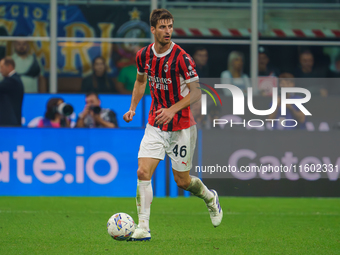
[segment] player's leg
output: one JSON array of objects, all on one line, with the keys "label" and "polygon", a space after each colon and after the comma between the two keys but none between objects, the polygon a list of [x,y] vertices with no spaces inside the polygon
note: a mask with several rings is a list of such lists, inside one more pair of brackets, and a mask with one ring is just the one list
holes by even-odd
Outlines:
[{"label": "player's leg", "polygon": [[202,199],[208,204],[212,203],[213,201],[214,195],[204,184],[200,179],[194,176],[190,176],[189,173],[191,171],[187,171],[181,172],[174,169],[173,170],[174,178],[176,182],[178,187],[191,192],[194,195]]},{"label": "player's leg", "polygon": [[153,193],[151,181],[151,178],[160,160],[164,159],[165,154],[163,138],[159,130],[151,125],[147,124],[144,136],[141,143],[138,155],[138,167],[137,174],[138,178],[137,185],[137,193],[136,200],[139,223],[138,227],[135,231],[133,235],[131,236],[130,241],[139,241],[150,240],[151,236],[149,226],[151,204],[153,197]]},{"label": "player's leg", "polygon": [[220,206],[217,192],[213,190],[209,190],[200,179],[194,176],[190,176],[189,173],[192,166],[192,161],[196,143],[197,134],[196,125],[189,128],[179,131],[173,132],[171,139],[171,145],[165,150],[171,159],[174,177],[178,187],[189,191],[194,195],[204,200],[208,208],[212,222],[215,227],[221,223],[223,215],[223,212]]},{"label": "player's leg", "polygon": [[153,191],[151,182],[151,178],[160,160],[161,159],[147,158],[138,158],[138,167],[137,174],[138,178],[137,183],[137,193],[136,200],[138,216],[139,227],[148,231],[150,230],[149,227],[150,209],[153,198]]},{"label": "player's leg", "polygon": [[138,158],[138,167],[137,174],[138,178],[137,183],[136,201],[138,217],[138,226],[135,230],[129,241],[146,241],[151,239],[151,236],[149,226],[150,213],[151,205],[153,198],[153,191],[151,182],[151,178],[160,160],[161,159],[149,158]]},{"label": "player's leg", "polygon": [[189,173],[192,166],[192,161],[195,148],[196,144],[197,135],[197,131],[196,126],[191,126],[190,128],[174,132],[173,133],[171,139],[171,143],[170,147],[166,151],[171,159],[174,177],[178,187],[189,191],[193,194],[203,199],[206,203],[210,203],[214,197],[213,193],[207,189],[200,179],[194,176],[190,176]]},{"label": "player's leg", "polygon": [[173,169],[174,178],[178,186],[179,187],[190,192],[194,195],[204,200],[206,204],[209,211],[211,220],[214,227],[219,226],[222,220],[223,216],[223,212],[219,202],[218,195],[215,190],[209,190],[202,181],[198,178],[194,176],[190,176],[189,173],[191,171],[178,171]]}]

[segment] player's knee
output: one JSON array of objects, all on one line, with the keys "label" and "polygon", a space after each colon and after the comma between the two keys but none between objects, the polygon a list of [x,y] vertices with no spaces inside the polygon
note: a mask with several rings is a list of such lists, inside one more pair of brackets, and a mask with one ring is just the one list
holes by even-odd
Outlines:
[{"label": "player's knee", "polygon": [[147,169],[145,167],[141,166],[140,165],[137,171],[137,175],[139,180],[150,180],[151,178],[149,171],[147,171]]},{"label": "player's knee", "polygon": [[187,189],[190,183],[190,178],[189,180],[181,178],[175,178],[175,180],[177,184],[178,187],[185,190]]}]

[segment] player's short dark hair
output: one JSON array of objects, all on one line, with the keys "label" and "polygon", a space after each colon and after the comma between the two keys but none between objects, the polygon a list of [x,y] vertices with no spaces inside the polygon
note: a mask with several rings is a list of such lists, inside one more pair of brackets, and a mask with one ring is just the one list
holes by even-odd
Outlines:
[{"label": "player's short dark hair", "polygon": [[99,98],[99,97],[98,93],[91,91],[92,92],[87,92],[85,96],[85,98],[90,97],[88,96],[94,95],[98,100]]},{"label": "player's short dark hair", "polygon": [[5,65],[7,66],[11,65],[14,69],[15,67],[15,63],[13,59],[11,58],[13,57],[7,56],[3,58],[4,62]]},{"label": "player's short dark hair", "polygon": [[172,20],[173,24],[174,23],[174,19],[172,15],[168,10],[164,9],[155,9],[151,12],[150,17],[150,24],[151,26],[156,28],[157,22],[160,20]]}]

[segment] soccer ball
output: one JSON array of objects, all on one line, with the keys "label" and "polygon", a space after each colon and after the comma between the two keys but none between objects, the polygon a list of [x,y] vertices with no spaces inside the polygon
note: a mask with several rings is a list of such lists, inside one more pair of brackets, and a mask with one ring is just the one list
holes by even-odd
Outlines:
[{"label": "soccer ball", "polygon": [[132,234],[134,233],[135,229],[135,224],[133,218],[129,215],[125,213],[117,213],[110,217],[110,218],[107,223],[107,230],[110,236],[114,239],[119,241],[123,241],[129,239]]}]

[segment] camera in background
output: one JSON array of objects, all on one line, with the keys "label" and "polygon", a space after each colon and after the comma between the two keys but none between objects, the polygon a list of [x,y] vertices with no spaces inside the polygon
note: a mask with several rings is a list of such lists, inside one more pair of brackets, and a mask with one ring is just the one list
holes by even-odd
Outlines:
[{"label": "camera in background", "polygon": [[94,114],[100,114],[101,110],[101,107],[99,106],[90,106],[89,110],[90,108],[91,112],[92,110]]},{"label": "camera in background", "polygon": [[74,110],[73,106],[64,102],[62,103],[61,104],[57,106],[57,112],[64,116],[70,116],[74,111]]}]

